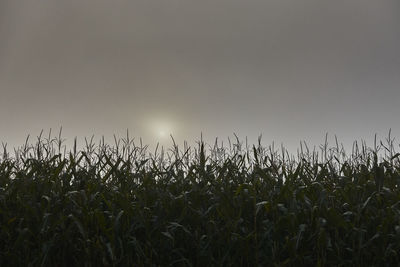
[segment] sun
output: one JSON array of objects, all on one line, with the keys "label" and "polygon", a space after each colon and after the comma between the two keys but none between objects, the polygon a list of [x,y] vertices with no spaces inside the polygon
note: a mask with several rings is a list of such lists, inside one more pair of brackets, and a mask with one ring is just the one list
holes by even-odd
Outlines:
[{"label": "sun", "polygon": [[156,117],[158,118],[153,118],[149,120],[149,131],[152,136],[156,139],[160,141],[167,141],[172,134],[173,136],[176,132],[176,128],[173,122],[170,118],[160,117]]},{"label": "sun", "polygon": [[164,121],[160,121],[162,122],[157,122],[155,125],[155,129],[153,130],[159,138],[163,139],[167,138],[171,133],[172,135],[172,129],[171,125],[168,122]]},{"label": "sun", "polygon": [[160,130],[158,133],[158,136],[162,138],[165,138],[167,134],[166,133],[164,130]]},{"label": "sun", "polygon": [[179,140],[179,134],[182,129],[180,117],[173,113],[166,110],[162,112],[150,112],[144,115],[142,119],[143,125],[143,132],[146,137],[151,143],[165,145],[169,145],[175,140]]}]

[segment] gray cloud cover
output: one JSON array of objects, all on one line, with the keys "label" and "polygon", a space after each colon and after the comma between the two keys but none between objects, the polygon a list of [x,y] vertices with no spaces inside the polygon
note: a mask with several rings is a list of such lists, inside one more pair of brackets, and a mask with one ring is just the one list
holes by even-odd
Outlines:
[{"label": "gray cloud cover", "polygon": [[275,0],[267,1],[210,0],[194,1],[173,0],[165,1],[47,0],[29,1],[0,0],[0,116],[2,139],[11,143],[21,143],[28,133],[36,134],[42,129],[63,127],[67,137],[121,133],[128,127],[134,136],[143,136],[145,141],[154,142],[160,130],[170,131],[180,140],[198,139],[201,130],[207,138],[231,136],[233,132],[253,138],[262,133],[267,144],[274,139],[293,147],[303,139],[315,144],[321,143],[325,132],[336,133],[344,141],[372,137],[375,132],[385,134],[391,126],[396,135],[400,132],[398,124],[400,89],[400,3],[395,0],[356,0],[316,1]]}]

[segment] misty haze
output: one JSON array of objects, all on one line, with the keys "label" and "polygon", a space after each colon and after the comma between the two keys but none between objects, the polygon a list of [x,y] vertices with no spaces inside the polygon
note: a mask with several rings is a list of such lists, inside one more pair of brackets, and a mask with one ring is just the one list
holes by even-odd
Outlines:
[{"label": "misty haze", "polygon": [[400,132],[400,2],[396,0],[340,0],[330,1],[308,0],[112,0],[0,0],[0,266],[345,266],[398,266],[400,261],[400,169],[398,136]]}]

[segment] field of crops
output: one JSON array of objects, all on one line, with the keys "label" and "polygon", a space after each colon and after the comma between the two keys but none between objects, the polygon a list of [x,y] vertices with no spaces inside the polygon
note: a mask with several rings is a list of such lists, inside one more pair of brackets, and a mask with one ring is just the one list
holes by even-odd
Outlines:
[{"label": "field of crops", "polygon": [[377,142],[371,149],[363,142],[356,143],[348,155],[338,143],[331,147],[326,144],[311,150],[303,143],[296,155],[290,155],[285,149],[244,144],[238,140],[227,145],[208,145],[201,141],[191,147],[178,148],[175,144],[170,150],[157,149],[150,153],[146,146],[136,143],[127,136],[110,144],[86,140],[85,148],[66,150],[61,137],[54,137],[38,138],[35,144],[26,144],[11,152],[4,149],[0,159],[0,266],[317,266],[398,266],[400,261],[400,164],[393,141],[390,137],[384,142]]}]

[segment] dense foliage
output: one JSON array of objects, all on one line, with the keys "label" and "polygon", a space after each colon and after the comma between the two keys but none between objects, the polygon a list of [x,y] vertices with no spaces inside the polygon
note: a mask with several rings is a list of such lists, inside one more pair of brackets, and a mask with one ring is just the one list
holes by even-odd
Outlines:
[{"label": "dense foliage", "polygon": [[325,144],[311,151],[303,144],[296,157],[288,154],[284,149],[278,151],[272,146],[262,147],[260,143],[250,147],[238,141],[226,147],[216,144],[209,148],[201,141],[194,147],[181,150],[176,146],[167,151],[156,149],[154,153],[149,153],[146,146],[138,146],[128,137],[117,141],[111,146],[101,142],[97,145],[87,140],[84,148],[66,151],[60,138],[53,139],[40,137],[36,144],[19,147],[11,157],[5,149],[0,162],[0,266],[266,266],[345,266],[398,265],[400,260],[400,164],[392,140],[370,149],[362,141],[360,149],[356,142],[351,154],[347,155],[340,145],[330,148]]}]

